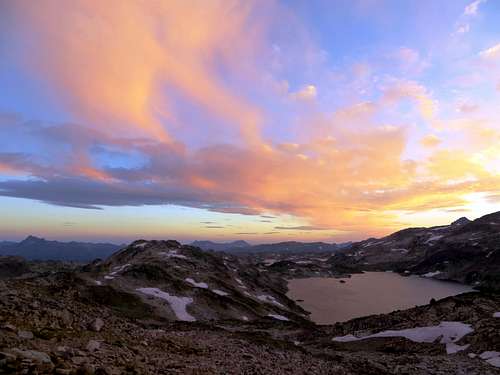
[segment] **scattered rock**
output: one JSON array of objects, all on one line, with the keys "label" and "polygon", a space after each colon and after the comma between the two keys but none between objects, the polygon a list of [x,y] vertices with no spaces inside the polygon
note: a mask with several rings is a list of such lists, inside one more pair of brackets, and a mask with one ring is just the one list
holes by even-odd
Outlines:
[{"label": "scattered rock", "polygon": [[18,331],[18,337],[21,339],[26,340],[30,340],[34,338],[34,336],[32,332],[30,331]]},{"label": "scattered rock", "polygon": [[104,321],[102,319],[98,318],[97,318],[89,325],[89,329],[95,332],[100,332],[102,329],[104,325]]},{"label": "scattered rock", "polygon": [[17,331],[17,327],[11,324],[7,323],[8,324],[4,324],[1,328],[4,330],[12,332],[16,332]]},{"label": "scattered rock", "polygon": [[101,344],[100,343],[99,341],[94,340],[90,340],[87,345],[86,348],[87,351],[92,352],[93,352],[99,349]]}]

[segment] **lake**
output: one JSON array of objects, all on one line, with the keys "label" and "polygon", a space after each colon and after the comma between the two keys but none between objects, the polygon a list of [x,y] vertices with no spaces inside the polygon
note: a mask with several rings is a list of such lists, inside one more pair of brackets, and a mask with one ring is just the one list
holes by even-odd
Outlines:
[{"label": "lake", "polygon": [[[290,280],[288,285],[289,289],[288,296],[294,300],[304,300],[297,303],[310,313],[311,320],[319,324],[330,324],[368,315],[386,313],[400,309],[404,309],[420,305],[428,304],[431,298],[438,299],[471,291],[471,287],[452,282],[448,282],[414,276],[404,277],[392,272],[367,272],[362,274],[353,274],[351,278],[338,279],[332,278],[319,278],[297,279]],[[346,282],[341,284],[340,279]]]}]

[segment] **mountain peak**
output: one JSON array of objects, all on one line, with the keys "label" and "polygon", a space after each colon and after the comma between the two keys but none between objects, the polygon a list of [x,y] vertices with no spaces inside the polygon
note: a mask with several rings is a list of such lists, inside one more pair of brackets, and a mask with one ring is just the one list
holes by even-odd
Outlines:
[{"label": "mountain peak", "polygon": [[28,235],[21,243],[25,243],[23,244],[30,243],[44,241],[46,240],[43,238],[37,237],[32,235]]},{"label": "mountain peak", "polygon": [[462,217],[456,220],[451,223],[452,226],[459,226],[467,224],[470,222],[472,222],[466,217]]}]

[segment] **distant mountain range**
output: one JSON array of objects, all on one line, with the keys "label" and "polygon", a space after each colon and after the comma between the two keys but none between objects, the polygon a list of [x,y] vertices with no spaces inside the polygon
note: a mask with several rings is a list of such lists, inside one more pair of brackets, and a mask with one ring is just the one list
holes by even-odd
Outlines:
[{"label": "distant mountain range", "polygon": [[120,245],[105,243],[69,242],[50,241],[34,236],[29,236],[21,242],[4,241],[0,243],[0,255],[7,255],[20,256],[30,260],[58,260],[67,261],[88,262],[98,258],[106,258],[124,246]]},{"label": "distant mountain range", "polygon": [[243,251],[253,246],[245,241],[241,240],[230,242],[221,243],[209,241],[199,240],[200,241],[195,241],[190,244],[194,246],[198,247],[204,250],[225,251],[239,251],[239,250]]},{"label": "distant mountain range", "polygon": [[[97,258],[106,258],[125,245],[119,245],[108,243],[69,242],[51,241],[31,235],[19,242],[7,241],[0,241],[0,256],[20,256],[29,260],[54,260],[84,262],[89,262]],[[221,251],[235,254],[252,253],[311,253],[332,252],[343,248],[351,243],[343,244],[333,244],[321,242],[296,242],[292,241],[267,244],[252,245],[242,240],[230,242],[222,243],[201,240],[192,242],[191,245],[198,247],[206,251]]]},{"label": "distant mountain range", "polygon": [[346,247],[350,245],[350,243],[337,244],[333,243],[317,242],[301,242],[291,241],[267,244],[252,245],[244,241],[240,240],[235,242],[220,243],[209,241],[195,241],[190,244],[205,250],[223,251],[231,253],[313,253],[332,252]]}]

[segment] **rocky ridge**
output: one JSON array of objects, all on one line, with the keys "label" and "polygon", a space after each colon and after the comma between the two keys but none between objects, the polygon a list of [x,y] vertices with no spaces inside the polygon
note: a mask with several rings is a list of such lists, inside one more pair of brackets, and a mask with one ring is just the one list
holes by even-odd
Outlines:
[{"label": "rocky ridge", "polygon": [[333,257],[329,262],[338,267],[347,266],[362,270],[393,270],[408,275],[413,274],[445,280],[452,280],[485,289],[500,290],[500,211],[471,221],[465,218],[460,218],[449,225],[426,228],[413,228],[405,229],[379,239],[370,239],[355,243],[348,249],[341,252],[338,257]]}]

